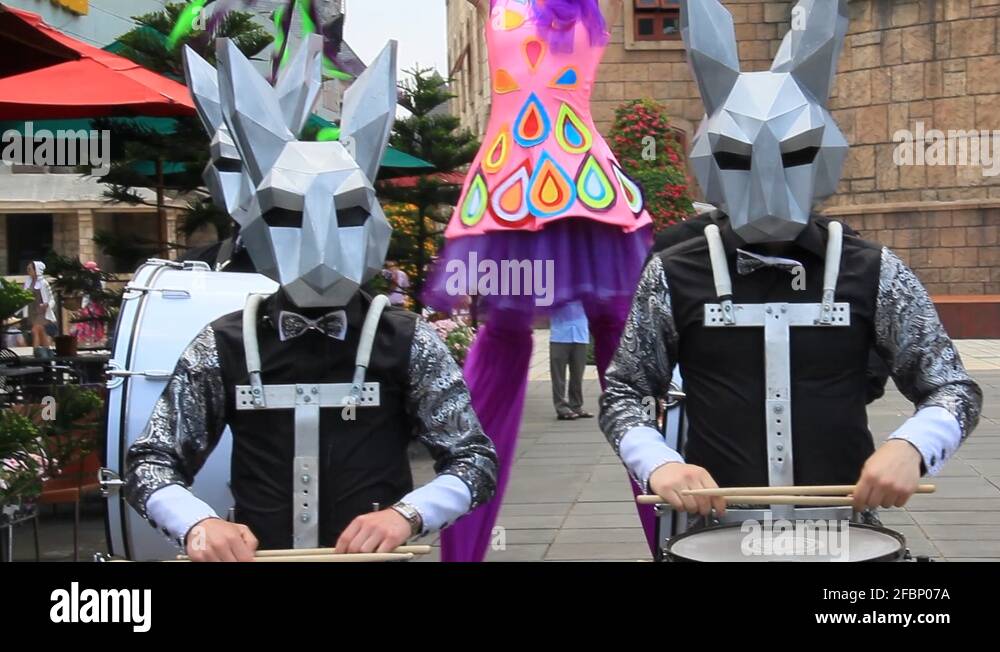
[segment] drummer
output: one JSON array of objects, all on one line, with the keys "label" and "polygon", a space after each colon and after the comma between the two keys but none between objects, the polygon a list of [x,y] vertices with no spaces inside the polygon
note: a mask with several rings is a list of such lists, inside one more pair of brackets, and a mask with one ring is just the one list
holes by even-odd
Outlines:
[{"label": "drummer", "polygon": [[[891,250],[843,233],[840,225],[818,220],[809,207],[835,192],[847,145],[825,106],[847,26],[847,1],[800,4],[806,35],[789,34],[772,71],[741,75],[731,15],[717,0],[706,0],[694,8],[683,3],[683,34],[708,115],[693,144],[693,163],[708,201],[720,207],[702,236],[692,237],[652,257],[641,278],[619,348],[608,371],[599,420],[603,431],[639,484],[680,510],[694,513],[725,512],[724,499],[684,496],[683,490],[729,486],[856,484],[854,509],[903,506],[916,490],[921,474],[936,475],[978,423],[982,392],[967,373],[926,291],[912,271]],[[917,409],[876,451],[866,414],[868,351],[879,354],[902,392]],[[684,454],[667,446],[647,408],[650,399],[666,396],[677,363],[684,379],[689,430]],[[801,132],[801,122],[758,112],[755,107],[801,107],[804,116],[822,117],[821,129]],[[765,323],[782,318],[789,328],[766,331]]]},{"label": "drummer", "polygon": [[[281,285],[276,294],[207,325],[182,354],[142,436],[128,450],[125,495],[130,505],[198,561],[249,561],[257,549],[334,547],[341,552],[387,552],[414,536],[441,529],[493,496],[497,457],[472,408],[461,371],[432,327],[415,314],[383,304],[358,288],[381,269],[391,233],[372,186],[395,115],[395,43],[349,88],[341,128],[352,151],[340,143],[300,143],[294,135],[308,116],[320,82],[318,36],[311,39],[288,69],[306,83],[299,89],[283,87],[281,98],[231,42],[219,40],[220,73],[191,51],[186,52],[189,87],[210,134],[226,127],[242,157],[244,180],[254,195],[243,218],[243,239],[256,266]],[[232,521],[223,519],[189,490],[228,425],[232,432],[231,489],[236,502]],[[426,445],[435,461],[436,478],[413,491],[407,447],[414,438]],[[262,209],[278,200],[284,208]]]}]

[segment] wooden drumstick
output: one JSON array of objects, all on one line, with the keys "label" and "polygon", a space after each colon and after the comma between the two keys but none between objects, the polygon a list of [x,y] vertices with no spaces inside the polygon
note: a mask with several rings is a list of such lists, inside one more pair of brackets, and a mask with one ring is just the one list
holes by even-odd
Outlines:
[{"label": "wooden drumstick", "polygon": [[[842,496],[810,496],[776,495],[763,496],[759,495],[739,495],[737,496],[725,496],[724,498],[727,504],[772,505],[797,505],[820,506],[849,506],[853,504],[853,498]],[[668,502],[656,495],[641,495],[636,498],[638,504],[651,505],[665,504]]]},{"label": "wooden drumstick", "polygon": [[407,561],[414,558],[414,553],[345,553],[339,554],[291,555],[279,556],[255,557],[254,563],[277,563],[288,562],[305,563],[309,562],[338,563],[388,562],[393,561]]},{"label": "wooden drumstick", "polygon": [[[778,495],[821,496],[843,496],[852,495],[856,489],[856,485],[825,485],[827,486],[742,487],[699,489],[690,489],[681,491],[682,495],[699,496],[757,496]],[[920,494],[929,494],[936,492],[936,485],[930,484],[919,485],[915,493]]]},{"label": "wooden drumstick", "polygon": [[[298,549],[276,550],[265,550],[259,551],[254,555],[259,558],[267,557],[294,556],[309,556],[337,554],[334,548],[319,548],[315,549]],[[430,545],[406,545],[396,548],[391,552],[401,554],[424,555],[431,554],[432,548]]]},{"label": "wooden drumstick", "polygon": [[[324,554],[278,555],[264,557],[258,556],[253,559],[255,563],[309,562],[332,563],[354,563],[408,561],[414,559],[415,553],[403,553],[391,552],[389,553],[358,553]],[[162,560],[167,563],[193,563],[190,558],[184,557],[170,560]],[[109,559],[108,562],[118,562],[133,563],[133,560],[121,559]]]},{"label": "wooden drumstick", "polygon": [[[360,553],[336,553],[334,548],[312,548],[310,549],[285,549],[263,550],[255,552],[255,558],[259,559],[281,557],[320,556],[355,554],[362,554]],[[390,553],[378,553],[381,554],[393,554],[426,555],[431,553],[432,549],[431,545],[404,545],[395,549]],[[177,555],[176,559],[182,561],[190,560],[187,555]]]}]

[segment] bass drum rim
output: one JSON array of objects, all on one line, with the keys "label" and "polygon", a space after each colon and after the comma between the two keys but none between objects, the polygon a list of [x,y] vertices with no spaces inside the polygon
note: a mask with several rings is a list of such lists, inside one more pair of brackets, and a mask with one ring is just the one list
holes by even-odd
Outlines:
[{"label": "bass drum rim", "polygon": [[[127,521],[127,512],[128,506],[124,496],[124,487],[120,485],[117,489],[118,516],[121,535],[121,551],[115,551],[115,537],[112,531],[112,513],[107,499],[103,500],[106,543],[109,554],[113,556],[120,555],[127,559],[132,559],[130,547],[129,525]],[[115,462],[115,468],[120,470],[125,468],[125,456],[128,447],[126,441],[129,382],[127,378],[123,378],[116,419],[118,423],[118,458]],[[140,322],[150,293],[144,292],[136,298],[137,304],[132,314],[131,328],[127,329],[129,341],[124,352],[126,362],[123,368],[130,369],[139,330],[135,325]],[[161,262],[147,261],[138,267],[125,287],[125,293],[128,294],[128,286],[139,281],[141,285],[155,287],[156,277],[171,266]],[[111,378],[107,382],[109,392],[104,411],[105,417],[103,424],[104,441],[103,456],[103,466],[110,468],[109,459],[111,439],[108,435],[111,422]],[[122,326],[127,313],[123,305],[119,312],[115,325],[114,336],[108,347],[112,360],[116,359],[123,331]],[[143,277],[146,268],[150,268],[148,280]],[[123,303],[128,300],[123,297]]]},{"label": "bass drum rim", "polygon": [[[743,525],[739,523],[733,523],[695,529],[673,537],[668,541],[662,552],[664,561],[678,563],[739,563],[734,561],[723,560],[712,562],[706,562],[681,556],[671,551],[678,541],[685,540],[710,530],[718,530],[739,528]],[[873,562],[880,563],[901,561],[905,559],[907,552],[905,536],[884,526],[879,526],[857,523],[849,523],[850,528],[870,531],[887,535],[895,539],[901,545],[896,551],[868,559],[861,560],[853,563],[866,563]],[[777,559],[765,563],[793,563],[786,560]]]}]

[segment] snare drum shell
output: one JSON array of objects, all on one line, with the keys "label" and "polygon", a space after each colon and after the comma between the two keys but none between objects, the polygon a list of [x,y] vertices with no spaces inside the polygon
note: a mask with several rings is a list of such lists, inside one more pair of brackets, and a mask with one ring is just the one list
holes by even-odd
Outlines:
[{"label": "snare drum shell", "polygon": [[[201,268],[180,269],[175,265],[152,261],[138,268],[129,286],[148,290],[126,291],[115,332],[110,368],[134,372],[153,371],[172,372],[183,350],[204,327],[219,317],[242,309],[250,293],[272,294],[278,285],[262,275],[216,272]],[[121,477],[125,476],[125,456],[130,446],[143,432],[157,400],[166,386],[166,379],[137,375],[109,380],[105,450],[106,468]],[[110,554],[136,560],[155,560],[173,558],[178,552],[177,546],[163,533],[155,530],[126,503],[121,491],[112,491],[107,498],[106,527]],[[199,473],[192,490],[222,517],[226,518],[233,502],[229,489],[231,437],[228,429]]]},{"label": "snare drum shell", "polygon": [[[723,533],[732,539],[733,550],[739,550],[738,540],[745,535],[741,530],[743,524],[735,523],[697,529],[673,537],[663,548],[663,557],[665,561],[676,562],[707,562],[711,561],[735,563],[746,562],[784,562],[809,561],[816,562],[833,561],[826,559],[790,559],[779,556],[768,557],[731,554],[719,559],[694,558],[690,553],[684,555],[677,549],[689,547],[700,537],[710,533]],[[847,560],[853,562],[896,562],[905,561],[907,553],[905,538],[900,534],[883,527],[854,523],[849,524],[852,541],[856,541],[854,534],[869,537],[878,537],[879,547],[885,549],[867,557]]]}]

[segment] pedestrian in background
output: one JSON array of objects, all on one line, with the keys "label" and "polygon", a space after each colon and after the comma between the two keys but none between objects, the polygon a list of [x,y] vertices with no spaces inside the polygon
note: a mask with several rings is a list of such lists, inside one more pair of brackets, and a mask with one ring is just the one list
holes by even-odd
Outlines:
[{"label": "pedestrian in background", "polygon": [[31,344],[37,352],[45,353],[51,345],[50,338],[58,333],[53,302],[53,296],[50,285],[43,275],[46,267],[42,261],[34,261],[27,264],[27,273],[29,277],[25,282],[23,287],[33,293],[34,297],[33,301],[25,307],[26,323],[24,330],[31,333]]},{"label": "pedestrian in background", "polygon": [[[550,366],[554,405],[558,420],[574,420],[580,418],[591,418],[594,416],[583,409],[582,382],[587,360],[588,345],[590,340],[587,317],[582,303],[575,301],[566,304],[554,312],[550,319]],[[567,384],[567,367],[569,371],[569,379]]]}]

